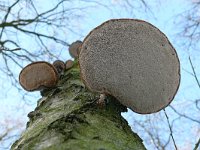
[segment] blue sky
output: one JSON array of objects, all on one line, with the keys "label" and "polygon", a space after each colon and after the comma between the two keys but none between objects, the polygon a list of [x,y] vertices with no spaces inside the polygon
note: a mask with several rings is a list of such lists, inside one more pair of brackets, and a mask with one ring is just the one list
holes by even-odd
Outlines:
[{"label": "blue sky", "polygon": [[[92,8],[85,10],[87,12],[85,17],[73,21],[73,24],[81,35],[71,34],[68,35],[69,43],[73,42],[77,40],[81,40],[94,28],[107,20],[114,18],[134,18],[146,20],[154,25],[167,35],[167,36],[177,51],[181,64],[181,84],[178,92],[172,105],[176,107],[181,106],[180,111],[184,110],[187,112],[183,112],[190,114],[190,109],[193,109],[192,101],[200,98],[200,93],[195,80],[194,81],[194,77],[189,74],[184,70],[191,72],[191,67],[188,61],[188,53],[186,49],[182,45],[183,41],[178,41],[180,40],[177,34],[181,28],[174,23],[178,15],[188,8],[188,1],[184,0],[160,0],[160,4],[155,3],[156,0],[149,0],[148,3],[150,6],[151,12],[147,10],[148,13],[145,13],[141,10],[130,10],[128,11],[120,6],[122,0],[114,0],[108,1],[104,0],[100,2],[106,4],[113,7],[109,9],[103,6]],[[39,97],[39,92],[31,93],[29,96],[29,102],[27,103],[21,100],[21,94],[10,83],[7,76],[0,75],[0,88],[1,92],[0,97],[0,119],[9,118],[12,120],[14,118],[20,118],[24,124],[27,120],[26,114],[35,108],[37,100],[40,96]],[[176,139],[181,138],[177,141],[180,146],[185,144],[183,143],[188,139],[184,137],[188,137],[189,143],[192,147],[195,142],[195,137],[193,140],[189,140],[193,134],[191,130],[192,128],[197,126],[197,124],[188,122],[188,120],[182,119],[176,122],[176,126],[183,126],[184,130],[177,130],[177,132],[183,131],[180,138],[176,132],[175,137]],[[144,131],[139,129],[141,128],[135,129],[134,125],[132,121],[134,117],[139,118],[138,120],[143,120],[147,118],[153,116],[151,115],[149,116],[139,115],[130,111],[124,115],[127,119],[129,123],[132,127],[134,131],[138,131],[140,136],[146,138],[146,135],[143,135]],[[194,66],[197,67],[200,63],[200,59],[198,59],[200,52],[198,51],[192,51],[191,56],[193,59]],[[70,58],[69,54],[63,51],[60,57],[62,60],[66,60]],[[172,114],[171,119],[178,117],[170,110],[172,109],[167,108],[167,113]],[[20,69],[15,69],[16,76],[18,76]],[[197,74],[200,75],[200,69],[196,68]],[[83,5],[80,1],[74,5]],[[27,45],[31,44],[31,42],[27,41]],[[193,116],[195,116],[199,118],[198,114]],[[159,114],[155,115],[159,118]],[[150,145],[149,149],[153,149]],[[1,56],[0,61],[2,63]],[[49,4],[47,3],[46,8]],[[163,133],[163,138],[165,135]],[[81,11],[77,13],[81,13]],[[167,125],[165,128],[167,129]]]}]

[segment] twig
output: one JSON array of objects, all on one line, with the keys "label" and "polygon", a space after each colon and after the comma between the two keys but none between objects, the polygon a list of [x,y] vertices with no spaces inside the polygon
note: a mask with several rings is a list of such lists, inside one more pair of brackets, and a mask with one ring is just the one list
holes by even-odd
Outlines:
[{"label": "twig", "polygon": [[[10,14],[11,10],[20,0],[15,1],[10,7],[9,7],[5,16],[3,22],[6,22],[9,14]],[[0,40],[2,38],[3,32],[4,31],[4,27],[3,27],[0,34]]]},{"label": "twig", "polygon": [[200,99],[196,99],[198,100],[195,100],[195,104],[197,109],[200,110],[200,106],[198,104],[200,103]]},{"label": "twig", "polygon": [[192,68],[192,69],[194,76],[199,88],[200,88],[200,83],[197,77],[193,64],[189,55],[189,61]]},{"label": "twig", "polygon": [[169,106],[174,112],[180,116],[195,122],[200,124],[200,121],[192,118],[184,114],[182,114],[175,109],[175,108],[170,105]]},{"label": "twig", "polygon": [[170,135],[172,139],[175,149],[178,150],[177,145],[176,147],[175,139],[174,139],[172,130],[169,120],[168,116],[165,110],[166,109],[162,109],[164,110],[164,113],[166,117],[167,121],[170,131]]},{"label": "twig", "polygon": [[199,148],[200,142],[200,137],[199,139],[195,145],[194,149],[192,150],[197,150],[198,146]]}]

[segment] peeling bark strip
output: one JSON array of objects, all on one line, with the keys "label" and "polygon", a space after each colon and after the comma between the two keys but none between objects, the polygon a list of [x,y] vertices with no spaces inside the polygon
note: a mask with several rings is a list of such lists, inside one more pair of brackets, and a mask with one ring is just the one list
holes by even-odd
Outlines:
[{"label": "peeling bark strip", "polygon": [[46,91],[43,92],[43,97],[38,102],[36,109],[28,115],[30,119],[28,123],[25,131],[21,136],[21,138],[14,143],[11,149],[15,150],[19,149],[30,150],[37,149],[60,150],[141,150],[145,149],[140,138],[136,134],[132,132],[126,120],[121,117],[121,112],[128,110],[113,97],[107,97],[106,101],[108,101],[105,107],[100,109],[96,104],[96,100],[99,100],[99,95],[91,92],[86,89],[80,79],[77,62],[76,61],[72,68],[65,73],[59,82],[57,88]]}]

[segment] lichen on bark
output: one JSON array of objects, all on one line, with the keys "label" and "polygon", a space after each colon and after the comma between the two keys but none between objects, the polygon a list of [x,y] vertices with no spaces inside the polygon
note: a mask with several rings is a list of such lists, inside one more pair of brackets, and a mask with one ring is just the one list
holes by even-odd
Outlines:
[{"label": "lichen on bark", "polygon": [[11,149],[15,150],[19,149],[32,150],[38,149],[51,150],[141,150],[145,149],[141,139],[137,134],[132,132],[126,120],[121,116],[121,112],[127,111],[127,108],[119,103],[114,97],[108,96],[106,98],[106,103],[104,107],[99,107],[96,102],[99,98],[99,94],[91,92],[87,89],[81,81],[79,69],[77,61],[75,61],[73,67],[62,76],[56,88],[48,90],[42,92],[42,98],[38,102],[38,104],[34,111],[29,113],[28,116],[30,119],[25,130],[22,134],[19,140],[18,140],[12,145]]}]

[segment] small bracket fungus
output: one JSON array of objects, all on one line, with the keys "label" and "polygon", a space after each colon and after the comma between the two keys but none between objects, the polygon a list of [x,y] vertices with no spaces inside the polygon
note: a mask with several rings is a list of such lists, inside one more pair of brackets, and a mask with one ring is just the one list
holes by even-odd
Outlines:
[{"label": "small bracket fungus", "polygon": [[57,60],[53,62],[53,65],[56,69],[59,75],[63,74],[63,73],[65,69],[65,63],[64,62],[60,60]]},{"label": "small bracket fungus", "polygon": [[78,56],[82,43],[82,42],[78,40],[78,41],[72,43],[69,47],[69,52],[71,56],[71,57],[76,58],[78,58]]},{"label": "small bracket fungus", "polygon": [[28,65],[24,68],[23,69],[20,73],[19,77],[19,81],[21,85],[25,90],[30,91],[42,90],[46,88],[50,88],[55,87],[58,81],[59,77],[58,78],[58,73],[54,67],[50,63],[43,61],[38,61],[40,62],[35,62]]},{"label": "small bracket fungus", "polygon": [[115,97],[124,105],[136,112],[142,114],[147,114],[156,112],[166,107],[173,99],[178,89],[180,81],[180,63],[177,54],[175,50],[167,38],[159,29],[147,22],[141,20],[131,19],[114,19],[105,22],[90,32],[84,40],[81,49],[79,56],[79,63],[81,71],[81,76],[86,86],[91,90],[96,92],[109,94]]},{"label": "small bracket fungus", "polygon": [[71,60],[67,60],[65,64],[65,68],[66,70],[70,69],[73,65],[73,61]]}]

